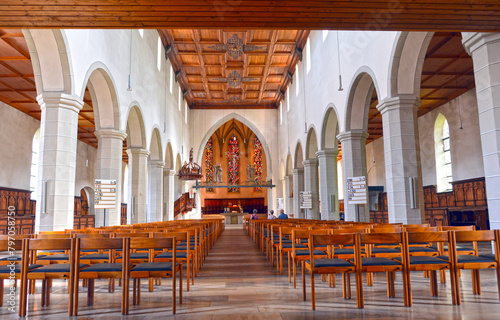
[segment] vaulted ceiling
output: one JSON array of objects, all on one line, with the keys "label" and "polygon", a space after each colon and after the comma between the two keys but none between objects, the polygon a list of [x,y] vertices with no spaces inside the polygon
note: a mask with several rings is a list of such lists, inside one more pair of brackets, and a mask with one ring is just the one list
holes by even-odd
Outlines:
[{"label": "vaulted ceiling", "polygon": [[3,0],[0,12],[0,27],[21,28],[31,28],[35,27],[52,28],[151,28],[159,29],[192,28],[299,29],[373,30],[444,31],[500,31],[500,3],[496,0],[443,0],[439,1],[431,0],[317,0],[313,1],[295,0],[270,1],[254,0],[186,0],[182,1],[164,0],[35,0]]},{"label": "vaulted ceiling", "polygon": [[178,81],[183,89],[185,98],[191,108],[276,108],[282,100],[287,87],[291,81],[297,62],[302,58],[302,51],[310,31],[286,30],[249,30],[227,29],[174,29],[172,30],[159,30],[167,55],[171,62]]}]

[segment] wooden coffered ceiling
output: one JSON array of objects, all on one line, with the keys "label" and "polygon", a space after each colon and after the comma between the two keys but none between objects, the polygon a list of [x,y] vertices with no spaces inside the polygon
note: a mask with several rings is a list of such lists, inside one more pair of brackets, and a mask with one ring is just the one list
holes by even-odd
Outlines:
[{"label": "wooden coffered ceiling", "polygon": [[184,28],[234,28],[257,29],[301,29],[372,30],[434,31],[500,31],[500,3],[496,0],[439,0],[325,0],[305,1],[301,0],[281,1],[241,0],[236,1],[222,0],[186,0],[182,1],[156,0],[4,0],[1,5],[0,16],[0,27],[23,28],[145,28],[163,29]]},{"label": "wooden coffered ceiling", "polygon": [[[436,32],[433,37],[427,49],[422,72],[420,96],[422,102],[417,112],[419,117],[452,100],[470,90],[475,88],[475,84],[472,59],[466,52],[462,44],[462,40],[461,33],[455,32]],[[382,136],[382,118],[380,113],[376,107],[378,103],[376,92],[374,91],[369,113],[368,129],[369,135],[367,142],[368,143]]]},{"label": "wooden coffered ceiling", "polygon": [[285,91],[292,78],[297,63],[302,55],[302,51],[310,31],[286,30],[244,30],[222,29],[174,29],[172,30],[159,30],[168,57],[172,63],[177,80],[180,84],[187,102],[191,108],[276,108],[282,100]]}]

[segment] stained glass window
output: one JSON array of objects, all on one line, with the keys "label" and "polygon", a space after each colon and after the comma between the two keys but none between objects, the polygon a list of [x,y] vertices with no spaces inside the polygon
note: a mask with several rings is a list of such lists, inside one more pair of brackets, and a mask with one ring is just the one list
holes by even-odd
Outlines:
[{"label": "stained glass window", "polygon": [[[262,179],[262,146],[260,140],[255,135],[254,142],[254,146],[253,155],[254,157],[253,164],[255,171],[255,180],[257,181],[261,181]],[[257,187],[256,189],[255,187],[255,191],[262,191],[262,187]]]},{"label": "stained glass window", "polygon": [[[214,181],[213,160],[213,141],[211,136],[207,143],[205,149],[205,157],[206,175],[205,180],[206,178],[206,182],[212,182]],[[207,188],[206,191],[208,192],[212,192],[215,190],[212,188]]]},{"label": "stained glass window", "polygon": [[[228,160],[228,184],[239,184],[239,142],[236,136],[232,136],[228,142],[228,154],[227,152]],[[233,192],[240,192],[239,188],[228,188],[228,192],[232,193]]]}]

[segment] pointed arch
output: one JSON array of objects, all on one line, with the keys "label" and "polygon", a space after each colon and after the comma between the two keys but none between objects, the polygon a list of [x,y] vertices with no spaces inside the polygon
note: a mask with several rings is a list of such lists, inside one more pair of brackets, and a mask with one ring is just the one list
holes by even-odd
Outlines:
[{"label": "pointed arch", "polygon": [[30,56],[33,66],[37,95],[47,91],[57,92],[61,92],[72,95],[74,94],[73,81],[73,73],[70,61],[70,54],[64,31],[57,29],[23,29],[22,31],[26,40],[30,52]]},{"label": "pointed arch", "polygon": [[202,160],[203,154],[207,141],[213,135],[215,131],[225,123],[233,120],[233,119],[237,120],[241,122],[251,130],[258,138],[261,142],[265,155],[267,163],[267,175],[269,178],[272,174],[272,159],[270,151],[268,147],[267,142],[264,136],[258,128],[252,122],[240,115],[235,113],[231,113],[221,119],[212,125],[212,127],[207,131],[200,144],[196,156],[196,162],[201,164]]},{"label": "pointed arch", "polygon": [[378,96],[379,91],[374,72],[368,66],[363,66],[356,72],[352,82],[349,87],[349,91],[347,103],[345,125],[345,130],[348,131],[360,129],[366,132],[368,131],[368,117],[370,106],[371,98],[373,94],[373,90],[376,90]]},{"label": "pointed arch", "polygon": [[306,145],[306,153],[305,151],[306,160],[312,159],[316,159],[316,153],[318,150],[318,144],[316,132],[313,126],[312,125],[308,132],[307,136]]},{"label": "pointed arch", "polygon": [[280,163],[280,180],[282,180],[286,177],[285,166],[283,159]]},{"label": "pointed arch", "polygon": [[160,132],[158,128],[159,127],[154,127],[154,128],[152,132],[150,146],[149,150],[150,152],[150,159],[152,160],[163,161],[162,145]]},{"label": "pointed arch", "polygon": [[181,169],[183,164],[182,165],[182,161],[180,153],[177,153],[175,165],[175,171],[177,172]]},{"label": "pointed arch", "polygon": [[133,105],[129,110],[126,127],[127,139],[127,144],[128,148],[142,148],[146,149],[147,146],[146,141],[145,128],[142,113],[138,105]]},{"label": "pointed arch", "polygon": [[286,165],[286,171],[285,171],[287,176],[290,175],[292,175],[293,166],[292,157],[290,153],[287,154]]},{"label": "pointed arch", "polygon": [[120,125],[120,112],[118,98],[115,83],[108,68],[101,62],[96,62],[90,66],[90,67],[86,74],[83,88],[81,90],[80,96],[83,97],[85,92],[85,88],[88,87],[92,100],[92,106],[94,110],[96,130],[103,128],[108,128],[119,129]]},{"label": "pointed arch", "polygon": [[428,46],[434,34],[433,32],[409,32],[405,31],[398,34],[391,54],[392,60],[389,67],[388,88],[388,97],[394,97],[403,94],[412,94],[418,96],[420,95],[421,76],[425,57]]},{"label": "pointed arch", "polygon": [[300,140],[297,143],[295,150],[294,167],[294,169],[303,168],[303,163],[304,159],[302,147]]},{"label": "pointed arch", "polygon": [[174,168],[174,163],[172,147],[170,140],[167,144],[165,154],[165,158],[164,156],[165,162],[165,168],[168,169],[173,170]]},{"label": "pointed arch", "polygon": [[338,141],[337,136],[339,132],[339,125],[337,112],[332,102],[328,106],[324,116],[322,125],[321,134],[320,146],[321,150],[329,149],[338,150]]}]

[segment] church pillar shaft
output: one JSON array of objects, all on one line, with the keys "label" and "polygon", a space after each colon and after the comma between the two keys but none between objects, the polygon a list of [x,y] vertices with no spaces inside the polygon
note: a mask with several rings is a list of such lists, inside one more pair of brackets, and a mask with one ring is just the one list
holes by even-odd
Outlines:
[{"label": "church pillar shaft", "polygon": [[175,203],[174,194],[174,180],[176,172],[174,170],[166,169],[164,171],[164,204],[166,207],[165,211],[166,213],[165,220],[170,221],[174,220],[174,201]]},{"label": "church pillar shaft", "polygon": [[318,220],[320,219],[319,204],[319,182],[318,159],[308,159],[303,162],[304,168],[304,191],[311,192],[312,202],[312,209],[307,209],[306,218],[311,219]]},{"label": "church pillar shaft", "polygon": [[490,229],[500,229],[500,75],[500,35],[495,33],[463,33],[463,44],[467,51],[471,54],[473,61],[478,107],[480,132],[483,158]]},{"label": "church pillar shaft", "polygon": [[147,171],[149,151],[142,148],[129,148],[127,151],[129,158],[129,183],[130,197],[127,208],[127,221],[129,224],[134,223],[146,223],[147,202],[148,178]]},{"label": "church pillar shaft", "polygon": [[297,169],[293,169],[293,188],[294,192],[293,197],[293,214],[295,218],[299,218],[303,219],[304,217],[304,213],[302,209],[300,209],[300,205],[299,196],[301,191],[304,191],[304,170],[303,168],[299,168]]},{"label": "church pillar shaft", "polygon": [[353,130],[340,133],[338,136],[339,141],[341,141],[342,155],[343,175],[344,179],[343,183],[345,196],[344,197],[344,209],[345,221],[369,221],[369,208],[367,204],[349,204],[347,193],[346,179],[352,177],[367,176],[366,159],[366,138],[368,137],[368,133],[359,129],[353,129]]},{"label": "church pillar shaft", "polygon": [[104,221],[104,209],[95,209],[95,221],[96,227],[104,226],[120,225],[121,212],[122,178],[122,163],[123,141],[127,134],[119,130],[111,129],[101,129],[95,132],[98,139],[97,166],[97,173],[96,178],[99,179],[116,180],[117,184],[116,185],[116,203],[114,209],[106,209],[106,221]]},{"label": "church pillar shaft", "polygon": [[420,224],[425,220],[424,211],[422,177],[420,159],[420,153],[418,136],[417,109],[420,104],[420,99],[414,96],[400,96],[384,100],[377,108],[382,113],[386,183],[389,223]]},{"label": "church pillar shaft", "polygon": [[84,104],[78,97],[57,93],[46,92],[36,97],[41,107],[40,140],[38,183],[37,211],[35,225],[35,231],[60,231],[73,228],[76,166],[77,139],[78,127],[78,114]]},{"label": "church pillar shaft", "polygon": [[149,162],[149,174],[148,181],[149,185],[148,190],[148,209],[147,222],[152,222],[163,221],[163,170],[165,163],[162,161],[153,161],[155,160]]},{"label": "church pillar shaft", "polygon": [[293,213],[294,211],[293,196],[291,196],[293,188],[293,176],[289,175],[286,175],[284,181],[285,179],[285,196],[284,194],[285,202],[285,213]]},{"label": "church pillar shaft", "polygon": [[316,153],[319,163],[320,181],[321,209],[321,219],[328,220],[339,220],[338,192],[337,175],[337,162],[338,150],[327,149],[325,150],[321,150]]}]

